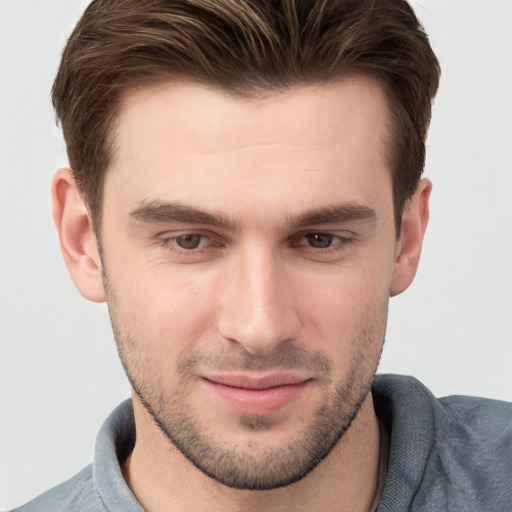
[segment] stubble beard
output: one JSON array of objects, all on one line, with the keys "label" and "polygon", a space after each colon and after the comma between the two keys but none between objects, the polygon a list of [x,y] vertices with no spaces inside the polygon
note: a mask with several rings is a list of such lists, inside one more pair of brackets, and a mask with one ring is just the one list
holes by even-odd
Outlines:
[{"label": "stubble beard", "polygon": [[[340,384],[336,390],[334,398],[317,409],[313,418],[296,439],[278,447],[270,447],[260,446],[254,441],[245,446],[220,442],[207,433],[207,429],[189,414],[185,399],[186,394],[177,393],[169,399],[155,393],[130,372],[123,363],[129,379],[136,394],[157,425],[166,437],[191,463],[206,475],[225,486],[247,490],[270,490],[289,485],[301,480],[327,456],[351,425],[370,389],[373,378],[357,389],[350,389],[350,385]],[[238,426],[254,437],[254,433],[263,433],[272,428],[272,420],[261,416],[239,415]]]},{"label": "stubble beard", "polygon": [[[375,354],[373,335],[363,329],[353,341],[360,348],[352,359],[349,372],[336,385],[334,391],[326,395],[309,422],[295,438],[277,447],[262,446],[257,439],[257,432],[263,433],[272,428],[273,419],[257,415],[238,415],[238,426],[246,431],[252,440],[244,446],[234,443],[223,442],[208,434],[208,428],[192,416],[190,406],[187,402],[187,393],[182,386],[172,390],[166,390],[159,386],[149,356],[144,350],[144,344],[132,337],[121,320],[110,290],[109,312],[116,342],[123,367],[136,395],[163,434],[194,466],[217,482],[232,488],[248,490],[270,490],[290,485],[302,479],[326,457],[351,426],[369,392],[380,358],[383,341]],[[242,370],[277,368],[281,369],[314,368],[328,374],[333,363],[321,352],[310,352],[291,344],[282,346],[279,351],[269,356],[256,356],[238,353],[230,356],[224,353],[212,357],[199,353],[191,355],[180,363],[178,371],[185,378],[199,363],[216,364],[213,368],[225,370],[231,369]],[[374,359],[369,363],[365,347]]]}]

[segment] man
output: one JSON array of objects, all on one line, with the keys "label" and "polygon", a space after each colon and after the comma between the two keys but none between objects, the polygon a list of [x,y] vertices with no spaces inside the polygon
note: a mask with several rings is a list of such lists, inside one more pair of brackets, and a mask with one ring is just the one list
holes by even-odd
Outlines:
[{"label": "man", "polygon": [[429,182],[420,178],[424,163],[424,142],[439,73],[437,62],[409,6],[403,2],[284,2],[273,7],[264,3],[131,1],[93,2],[71,36],[54,87],[54,103],[64,131],[72,170],[59,170],[53,184],[54,214],[65,260],[78,290],[89,300],[107,302],[121,359],[134,390],[133,403],[124,403],[107,421],[98,438],[94,466],[21,510],[307,510],[506,510],[512,499],[507,479],[510,468],[510,409],[501,403],[452,398],[439,402],[415,380],[389,376],[373,380],[384,340],[388,298],[405,290],[414,278],[428,217]]}]

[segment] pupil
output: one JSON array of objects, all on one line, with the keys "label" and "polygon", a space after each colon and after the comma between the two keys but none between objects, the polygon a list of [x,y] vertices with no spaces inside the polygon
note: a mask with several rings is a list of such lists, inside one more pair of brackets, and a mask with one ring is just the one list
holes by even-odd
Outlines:
[{"label": "pupil", "polygon": [[194,249],[198,247],[200,243],[201,239],[201,235],[197,234],[187,234],[185,235],[181,235],[176,238],[176,243],[181,247],[185,249]]},{"label": "pupil", "polygon": [[315,248],[326,248],[331,246],[333,238],[333,236],[328,234],[310,234],[306,237],[308,237],[308,241],[311,246]]}]

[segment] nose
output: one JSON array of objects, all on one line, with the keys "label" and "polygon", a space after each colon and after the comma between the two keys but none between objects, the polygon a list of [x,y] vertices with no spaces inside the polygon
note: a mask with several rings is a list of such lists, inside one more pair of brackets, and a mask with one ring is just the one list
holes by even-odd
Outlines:
[{"label": "nose", "polygon": [[260,247],[248,247],[239,251],[230,259],[223,277],[223,282],[219,287],[218,328],[223,339],[242,345],[249,353],[261,355],[269,354],[281,344],[297,338],[300,326],[300,320],[294,298],[290,273],[286,271],[285,264],[270,248]]}]

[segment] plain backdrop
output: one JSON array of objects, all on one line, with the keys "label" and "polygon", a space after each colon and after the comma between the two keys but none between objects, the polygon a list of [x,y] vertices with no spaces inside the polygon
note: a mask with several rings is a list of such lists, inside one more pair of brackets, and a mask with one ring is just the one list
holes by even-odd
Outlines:
[{"label": "plain backdrop", "polygon": [[[21,504],[79,471],[92,457],[95,435],[106,415],[131,392],[117,358],[105,306],[89,303],[76,292],[62,261],[51,217],[50,184],[54,171],[67,163],[63,142],[52,111],[49,93],[64,42],[87,2],[83,0],[0,0],[0,433],[0,509],[4,510]],[[441,62],[443,75],[428,142],[427,175],[434,183],[431,220],[416,281],[408,291],[391,301],[387,340],[380,371],[411,374],[423,381],[436,395],[460,393],[512,400],[512,2],[508,0],[421,0],[414,4]]]}]

